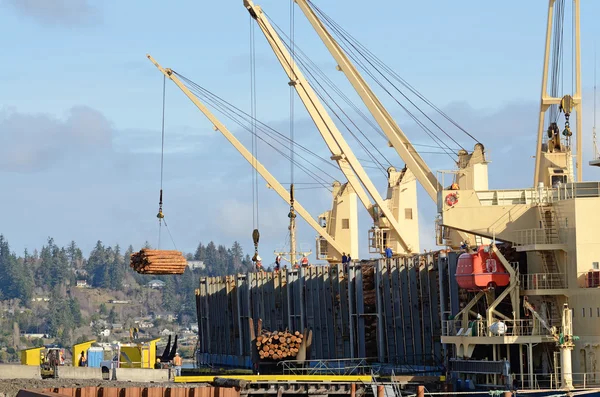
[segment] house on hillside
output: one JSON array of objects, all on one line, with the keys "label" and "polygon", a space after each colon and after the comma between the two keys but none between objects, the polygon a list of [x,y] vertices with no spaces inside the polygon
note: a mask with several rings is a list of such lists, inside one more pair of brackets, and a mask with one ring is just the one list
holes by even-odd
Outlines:
[{"label": "house on hillside", "polygon": [[87,281],[85,280],[77,280],[76,285],[77,288],[87,288],[88,286]]},{"label": "house on hillside", "polygon": [[156,279],[149,282],[148,282],[147,286],[150,288],[157,289],[161,289],[164,287],[165,283],[165,282]]},{"label": "house on hillside", "polygon": [[154,313],[154,319],[157,320],[164,320],[168,322],[173,322],[177,320],[177,315],[172,313]]},{"label": "house on hillside", "polygon": [[199,261],[193,260],[191,261],[187,261],[187,265],[190,270],[203,269],[207,268],[204,262],[205,261]]},{"label": "house on hillside", "polygon": [[99,332],[99,336],[107,337],[110,336],[111,331],[109,329],[105,329]]}]

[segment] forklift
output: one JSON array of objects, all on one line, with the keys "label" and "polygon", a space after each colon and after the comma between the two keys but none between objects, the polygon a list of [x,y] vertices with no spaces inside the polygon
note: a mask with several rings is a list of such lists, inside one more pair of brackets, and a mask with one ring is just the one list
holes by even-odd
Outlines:
[{"label": "forklift", "polygon": [[56,346],[49,346],[45,349],[40,352],[41,356],[40,359],[41,375],[42,379],[53,378],[57,378],[58,374],[57,367],[64,365],[64,349]]}]

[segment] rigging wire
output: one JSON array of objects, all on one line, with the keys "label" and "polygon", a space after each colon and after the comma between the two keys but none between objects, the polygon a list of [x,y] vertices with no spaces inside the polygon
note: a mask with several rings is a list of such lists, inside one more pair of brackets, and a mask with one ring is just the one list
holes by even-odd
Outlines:
[{"label": "rigging wire", "polygon": [[[206,102],[212,108],[218,111],[229,118],[234,122],[260,140],[275,150],[285,158],[292,161],[291,154],[287,154],[264,139],[255,131],[248,127],[248,118],[253,118],[237,108],[219,97],[190,80],[181,75],[174,72],[185,83],[188,88]],[[325,188],[332,189],[328,186],[332,184],[294,159],[293,164],[297,166]],[[281,139],[284,135],[275,131],[271,128],[262,128],[261,123],[257,120],[257,129],[265,133],[272,139],[282,145]],[[295,155],[309,163],[333,180],[336,179],[322,169],[317,167],[305,157],[295,152]],[[307,149],[312,155],[320,158],[317,154]],[[335,168],[332,164],[328,163]]]},{"label": "rigging wire", "polygon": [[258,230],[259,206],[258,175],[256,167],[258,155],[258,142],[256,136],[256,73],[255,50],[255,31],[253,17],[249,17],[250,29],[250,75],[251,114],[252,115],[250,122],[252,133],[252,152],[253,158],[252,163],[252,183],[253,205],[253,228]]},{"label": "rigging wire", "polygon": [[165,119],[166,97],[166,77],[167,76],[163,75],[163,82],[162,105],[162,110],[161,133],[161,147],[160,170],[160,184],[159,207],[159,211],[157,215],[159,220],[158,243],[157,247],[160,249],[161,237],[162,221],[164,220],[164,216],[162,211],[163,199],[163,186],[164,164],[164,149],[165,127]]},{"label": "rigging wire", "polygon": [[[290,155],[292,164],[291,165],[291,184],[294,185],[294,169],[293,165],[294,157],[294,99],[295,95],[294,88],[291,84],[289,87],[290,93]],[[292,74],[295,75],[295,72],[293,68],[295,56],[295,47],[294,40],[295,28],[294,24],[295,20],[295,12],[294,1],[290,0],[290,45],[291,49],[290,54],[290,60],[289,62],[292,66]]]},{"label": "rigging wire", "polygon": [[[558,0],[555,4],[554,27],[552,49],[552,69],[550,79],[550,95],[556,98],[560,96],[564,86],[563,48],[564,34],[564,24],[565,4],[565,0]],[[550,105],[549,123],[557,123],[559,116],[559,105]]]},{"label": "rigging wire", "polygon": [[[253,117],[219,97],[215,94],[209,91],[181,75],[174,72],[176,74],[186,83],[189,89],[199,96],[206,97],[208,101],[219,103],[226,107],[228,112],[243,120],[247,120]],[[259,120],[255,119],[258,130],[269,136],[272,139],[283,145],[285,143],[289,143],[289,137],[288,137],[269,126],[263,123]],[[326,164],[337,171],[339,169],[328,160],[320,156],[313,151],[296,142],[294,146],[301,149],[315,158]],[[228,117],[233,118],[230,114]]]},{"label": "rigging wire", "polygon": [[[344,126],[348,131],[358,142],[368,154],[372,158],[379,163],[385,174],[386,167],[382,165],[343,120],[330,102],[333,102],[338,109],[363,136],[387,163],[391,164],[383,154],[362,131],[337,102],[319,80],[318,76],[334,91],[339,95],[350,105],[360,112],[360,111],[343,93],[301,49],[297,47],[294,51],[298,54],[297,61],[307,74],[307,80],[314,86],[318,86],[315,90],[317,95]],[[275,28],[281,36],[290,39],[277,24],[272,23]],[[291,51],[290,45],[283,42],[288,51]],[[293,70],[294,64],[288,64],[288,67]],[[325,94],[329,100],[324,97]],[[278,49],[282,53],[282,49]],[[366,120],[371,121],[366,118],[363,114]]]},{"label": "rigging wire", "polygon": [[160,186],[159,207],[159,211],[157,215],[159,222],[158,243],[157,248],[160,249],[161,241],[161,234],[162,224],[163,222],[173,245],[177,249],[176,245],[171,232],[168,226],[162,210],[163,202],[164,157],[165,128],[165,120],[166,98],[166,76],[163,75],[163,83],[162,106],[161,138],[161,148],[160,171]]},{"label": "rigging wire", "polygon": [[[209,98],[203,98],[212,108],[218,111],[224,115],[229,118],[241,127],[253,134],[252,130],[247,128],[244,122],[234,119],[230,113],[229,115],[227,110],[223,104],[216,103],[212,103]],[[327,185],[329,182],[324,179],[303,165],[299,163],[295,160],[293,160],[294,164],[304,171],[315,180],[321,180],[321,184]],[[260,140],[265,143],[291,162],[292,160],[291,156],[283,151],[284,150],[279,149],[256,134],[255,136]],[[303,156],[297,155],[302,159],[306,160]],[[281,144],[281,142],[276,140],[277,142]]]},{"label": "rigging wire", "polygon": [[[316,11],[324,19],[331,29],[337,32],[338,36],[354,49],[358,53],[380,74],[401,94],[426,117],[433,123],[443,132],[447,135],[449,135],[440,127],[415,104],[396,86],[374,65],[377,65],[416,96],[465,134],[476,142],[478,142],[476,138],[462,127],[455,121],[438,107],[426,98],[405,80],[401,77],[344,29],[318,7],[309,0],[310,4]],[[451,136],[447,136],[452,140],[454,140]],[[395,98],[390,94],[391,98]],[[377,83],[381,86],[381,83]]]},{"label": "rigging wire", "polygon": [[[347,54],[352,61],[353,61],[383,89],[421,128],[425,132],[435,141],[440,143],[440,148],[444,149],[442,145],[449,149],[449,146],[442,140],[422,122],[405,106],[393,95],[375,75],[372,71],[367,68],[363,61],[359,60],[358,56],[362,56],[371,67],[376,71],[391,85],[413,106],[450,139],[459,146],[461,146],[456,140],[445,131],[436,123],[405,94],[397,87],[386,76],[359,50],[356,45],[349,41],[341,31],[334,25],[330,23],[330,28],[348,44],[338,43]],[[324,14],[322,17],[327,20],[330,18]],[[453,160],[455,159],[448,153]]]}]

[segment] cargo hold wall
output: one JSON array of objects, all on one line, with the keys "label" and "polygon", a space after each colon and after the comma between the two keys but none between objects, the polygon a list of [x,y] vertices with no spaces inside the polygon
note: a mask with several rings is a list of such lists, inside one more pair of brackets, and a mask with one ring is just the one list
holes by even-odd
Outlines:
[{"label": "cargo hold wall", "polygon": [[383,364],[428,366],[441,364],[441,318],[445,309],[440,310],[440,303],[447,304],[451,300],[440,281],[438,267],[448,268],[448,257],[437,252],[409,257],[357,262],[347,266],[337,265],[315,266],[296,270],[282,269],[279,273],[264,272],[201,278],[196,295],[196,302],[199,330],[197,359],[202,364],[252,368],[249,317],[256,323],[262,318],[263,329],[301,331],[306,328],[313,330],[313,339],[310,360],[323,360],[368,358]]}]

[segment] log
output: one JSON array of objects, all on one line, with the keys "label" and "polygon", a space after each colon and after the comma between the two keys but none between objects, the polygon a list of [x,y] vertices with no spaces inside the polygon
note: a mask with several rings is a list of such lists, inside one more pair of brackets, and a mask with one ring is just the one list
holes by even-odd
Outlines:
[{"label": "log", "polygon": [[131,255],[130,262],[130,267],[140,274],[152,274],[156,275],[171,274],[183,274],[187,265],[187,261],[180,251],[170,250],[158,250],[142,249],[142,250]]}]

